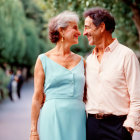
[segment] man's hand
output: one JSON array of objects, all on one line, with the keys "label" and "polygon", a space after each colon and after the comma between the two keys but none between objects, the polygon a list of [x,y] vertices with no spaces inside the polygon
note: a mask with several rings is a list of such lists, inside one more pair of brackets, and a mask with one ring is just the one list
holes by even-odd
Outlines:
[{"label": "man's hand", "polygon": [[133,135],[134,129],[130,127],[126,127],[127,131],[131,134],[132,137]]}]

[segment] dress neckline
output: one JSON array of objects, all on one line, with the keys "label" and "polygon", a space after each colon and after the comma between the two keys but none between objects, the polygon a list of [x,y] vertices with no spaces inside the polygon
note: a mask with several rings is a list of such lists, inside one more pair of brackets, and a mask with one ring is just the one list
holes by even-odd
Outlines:
[{"label": "dress neckline", "polygon": [[69,69],[56,62],[50,58],[46,55],[44,54],[48,60],[49,60],[55,64],[56,64],[60,67],[68,71],[72,71],[79,66],[79,65],[82,61],[82,56],[80,60],[73,68]]}]

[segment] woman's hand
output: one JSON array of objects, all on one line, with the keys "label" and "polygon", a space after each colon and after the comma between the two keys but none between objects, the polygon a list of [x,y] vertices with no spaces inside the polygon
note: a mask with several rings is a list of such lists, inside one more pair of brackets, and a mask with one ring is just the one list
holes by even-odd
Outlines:
[{"label": "woman's hand", "polygon": [[30,136],[30,140],[39,140],[39,135],[37,136]]},{"label": "woman's hand", "polygon": [[38,132],[31,132],[30,136],[30,140],[39,140],[39,136]]}]

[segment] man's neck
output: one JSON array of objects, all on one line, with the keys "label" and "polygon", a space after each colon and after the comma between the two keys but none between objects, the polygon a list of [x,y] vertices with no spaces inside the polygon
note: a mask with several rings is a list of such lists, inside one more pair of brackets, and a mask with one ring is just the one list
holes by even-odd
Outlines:
[{"label": "man's neck", "polygon": [[103,54],[106,48],[107,47],[114,41],[114,37],[113,39],[111,34],[107,32],[107,33],[104,34],[97,45],[96,44],[96,48],[95,48],[97,53],[99,54]]}]

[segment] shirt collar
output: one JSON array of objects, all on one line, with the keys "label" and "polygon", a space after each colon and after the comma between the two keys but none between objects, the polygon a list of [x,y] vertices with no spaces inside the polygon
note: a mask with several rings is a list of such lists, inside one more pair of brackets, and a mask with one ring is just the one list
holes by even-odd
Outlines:
[{"label": "shirt collar", "polygon": [[115,49],[118,44],[118,40],[116,39],[106,48],[109,48],[111,52]]},{"label": "shirt collar", "polygon": [[[111,51],[109,52],[111,52],[115,49],[118,44],[118,40],[116,38],[112,43],[105,48],[105,52]],[[97,49],[96,46],[93,50],[92,54],[97,54],[98,52],[97,53]]]}]

